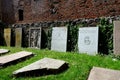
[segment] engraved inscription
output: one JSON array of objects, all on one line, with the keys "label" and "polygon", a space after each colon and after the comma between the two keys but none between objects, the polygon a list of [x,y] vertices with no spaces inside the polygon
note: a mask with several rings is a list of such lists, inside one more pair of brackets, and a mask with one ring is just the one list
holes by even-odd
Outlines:
[{"label": "engraved inscription", "polygon": [[90,45],[91,41],[90,42],[90,38],[91,37],[87,36],[84,38],[84,44],[86,45]]},{"label": "engraved inscription", "polygon": [[85,27],[83,28],[79,28],[79,32],[78,43],[78,49],[80,53],[86,53],[94,55],[95,54],[98,52],[98,27]]},{"label": "engraved inscription", "polygon": [[29,39],[29,43],[30,47],[37,48],[41,48],[41,28],[32,28],[31,27],[30,32],[29,36],[30,34]]}]

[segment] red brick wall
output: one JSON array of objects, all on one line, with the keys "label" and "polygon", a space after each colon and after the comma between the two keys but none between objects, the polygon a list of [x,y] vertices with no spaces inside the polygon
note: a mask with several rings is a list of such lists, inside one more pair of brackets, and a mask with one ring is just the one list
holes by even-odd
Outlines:
[{"label": "red brick wall", "polygon": [[[63,20],[72,20],[82,18],[89,18],[104,17],[104,16],[106,17],[111,16],[120,15],[120,0],[13,0],[14,9],[12,10],[14,10],[12,14],[15,16],[15,20],[11,22],[18,23],[37,22],[46,21]],[[23,21],[19,21],[18,16],[18,11],[19,9],[23,9],[24,11],[24,19]],[[7,19],[4,21],[9,22],[11,21],[11,19]],[[10,2],[9,0],[8,2]],[[10,13],[9,11],[8,13]]]}]

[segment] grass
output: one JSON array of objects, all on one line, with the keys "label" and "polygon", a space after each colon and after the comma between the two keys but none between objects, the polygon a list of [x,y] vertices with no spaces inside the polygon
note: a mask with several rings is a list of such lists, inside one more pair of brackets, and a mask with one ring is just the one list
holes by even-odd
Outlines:
[{"label": "grass", "polygon": [[[29,59],[19,63],[15,65],[11,65],[7,67],[0,69],[0,80],[87,80],[89,73],[93,66],[100,67],[108,68],[111,69],[120,70],[120,60],[115,61],[114,62],[110,56],[99,56],[101,55],[93,56],[85,54],[72,53],[68,52],[64,53],[65,52],[58,52],[47,50],[43,50],[27,48],[23,48],[7,47],[3,47],[1,46],[0,48],[5,48],[10,50],[11,51],[7,54],[4,55],[6,55],[20,51],[24,50],[26,51],[30,51],[34,53],[35,55],[35,56]],[[63,60],[69,63],[69,69],[64,72],[61,73],[56,75],[49,75],[37,77],[31,77],[33,76],[27,77],[21,77],[17,78],[12,76],[12,72],[23,67],[40,59],[45,58],[43,57],[47,57],[57,59]]]}]

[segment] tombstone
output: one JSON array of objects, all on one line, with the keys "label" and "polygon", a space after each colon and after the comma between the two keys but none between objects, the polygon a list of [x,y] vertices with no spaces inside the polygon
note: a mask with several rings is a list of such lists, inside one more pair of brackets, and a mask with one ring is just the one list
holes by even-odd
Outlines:
[{"label": "tombstone", "polygon": [[13,54],[2,56],[0,58],[0,67],[3,67],[11,64],[15,64],[17,61],[27,59],[25,58],[33,56],[33,53],[32,52],[22,51],[20,52],[18,52]]},{"label": "tombstone", "polygon": [[90,72],[90,76],[89,74],[88,80],[120,80],[120,71],[116,70],[106,69],[105,68],[93,67],[91,71]]},{"label": "tombstone", "polygon": [[42,59],[37,61],[31,64],[20,69],[13,72],[13,75],[18,76],[28,76],[26,75],[31,76],[39,76],[51,74],[56,74],[61,72],[67,69],[68,67],[68,63],[65,62],[65,61],[49,58],[44,58]]},{"label": "tombstone", "polygon": [[114,21],[114,27],[113,32],[113,36],[114,40],[113,38],[114,48],[114,54],[116,55],[120,55],[120,35],[119,37],[120,33],[120,21]]},{"label": "tombstone", "polygon": [[6,28],[5,30],[4,28],[4,33],[5,45],[7,46],[11,46],[11,29],[10,28]]},{"label": "tombstone", "polygon": [[98,53],[98,27],[86,27],[82,28],[79,28],[79,33],[78,44],[78,48],[80,53],[87,53],[92,55],[96,55],[94,54]]},{"label": "tombstone", "polygon": [[15,31],[15,46],[17,47],[21,47],[22,45],[22,28],[16,28]]},{"label": "tombstone", "polygon": [[37,28],[30,28],[29,35],[29,47],[34,48],[41,48],[41,27]]},{"label": "tombstone", "polygon": [[52,37],[51,46],[51,50],[59,51],[66,52],[67,46],[67,27],[54,27],[52,31]]},{"label": "tombstone", "polygon": [[6,49],[0,49],[0,55],[3,54],[8,53],[10,51]]}]

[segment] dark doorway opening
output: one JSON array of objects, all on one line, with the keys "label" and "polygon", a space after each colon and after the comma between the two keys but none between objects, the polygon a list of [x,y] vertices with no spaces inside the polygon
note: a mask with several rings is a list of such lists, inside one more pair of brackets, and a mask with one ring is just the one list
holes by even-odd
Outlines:
[{"label": "dark doorway opening", "polygon": [[24,17],[23,14],[23,10],[20,9],[18,12],[19,16],[19,21],[23,21]]}]

